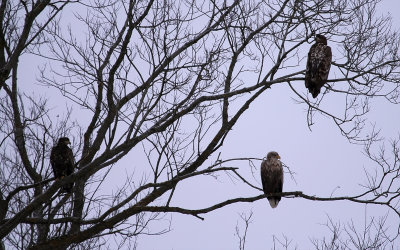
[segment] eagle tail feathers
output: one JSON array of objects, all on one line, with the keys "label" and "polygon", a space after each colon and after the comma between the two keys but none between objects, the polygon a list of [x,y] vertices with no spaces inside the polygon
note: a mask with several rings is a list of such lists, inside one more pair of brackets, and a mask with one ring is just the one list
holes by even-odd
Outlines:
[{"label": "eagle tail feathers", "polygon": [[272,208],[276,208],[277,207],[279,202],[281,202],[279,201],[281,200],[276,197],[268,197],[268,202],[269,200],[270,205]]}]

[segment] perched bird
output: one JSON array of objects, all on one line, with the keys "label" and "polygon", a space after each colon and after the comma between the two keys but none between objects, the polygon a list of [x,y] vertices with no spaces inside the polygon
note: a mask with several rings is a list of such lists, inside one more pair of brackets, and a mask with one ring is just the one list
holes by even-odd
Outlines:
[{"label": "perched bird", "polygon": [[[72,150],[68,146],[70,142],[69,138],[65,137],[61,137],[56,146],[53,147],[51,153],[50,157],[50,161],[52,166],[54,175],[57,180],[61,179],[73,173],[74,169],[75,162]],[[73,183],[68,183],[61,188],[62,192],[71,193],[73,185]]]},{"label": "perched bird", "polygon": [[267,159],[262,161],[261,166],[261,177],[263,188],[264,193],[265,193],[270,204],[272,208],[276,208],[281,198],[280,196],[270,196],[271,193],[281,193],[282,191],[284,177],[283,176],[283,169],[279,154],[273,151],[267,154]]},{"label": "perched bird", "polygon": [[315,42],[309,50],[305,76],[305,86],[309,91],[315,99],[317,97],[322,87],[327,81],[331,65],[332,58],[332,54],[331,49],[327,44],[327,40],[325,36],[317,34],[315,38]]}]

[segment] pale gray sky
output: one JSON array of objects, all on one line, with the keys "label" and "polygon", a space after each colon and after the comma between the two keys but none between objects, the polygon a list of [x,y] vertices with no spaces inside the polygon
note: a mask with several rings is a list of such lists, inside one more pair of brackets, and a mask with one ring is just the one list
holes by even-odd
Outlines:
[{"label": "pale gray sky", "polygon": [[[272,150],[279,152],[284,162],[296,173],[297,186],[289,177],[285,175],[284,191],[302,191],[307,194],[324,197],[357,194],[361,190],[359,184],[366,182],[363,169],[372,170],[375,166],[362,154],[363,148],[357,145],[349,144],[329,118],[318,116],[311,133],[307,127],[305,106],[296,104],[292,100],[295,96],[287,85],[274,86],[255,102],[239,122],[224,144],[222,157],[265,157],[267,153]],[[384,216],[388,210],[379,206],[367,206],[344,201],[336,202],[314,202],[298,198],[292,199],[283,198],[276,210],[271,208],[266,199],[248,204],[237,204],[206,215],[204,222],[192,216],[172,215],[172,231],[162,236],[142,236],[139,241],[139,249],[152,249],[197,250],[204,249],[217,250],[239,249],[238,239],[234,235],[237,222],[243,227],[239,213],[253,211],[252,223],[249,228],[246,249],[252,250],[271,249],[273,245],[272,240],[273,234],[283,241],[283,234],[292,242],[290,250],[296,246],[300,249],[312,249],[311,238],[331,237],[328,228],[322,225],[327,222],[329,214],[333,221],[343,224],[353,221],[360,231],[363,227],[366,216]],[[225,198],[227,193],[232,199],[240,194],[244,197],[256,194],[244,192],[245,187],[241,185],[234,186],[229,178],[222,178],[222,182],[214,186],[212,181],[207,182],[207,177],[200,177],[195,190],[190,182],[185,189],[181,188],[175,200],[182,200],[182,203],[192,203],[194,207],[206,207]],[[399,105],[392,105],[378,99],[368,118],[382,128],[382,133],[386,138],[395,137],[399,134],[400,110]],[[400,0],[385,0],[380,7],[383,14],[400,8]],[[396,230],[400,220],[392,215],[387,225]],[[400,16],[395,12],[393,17],[396,29],[400,29]],[[267,115],[280,122],[271,123],[268,119]],[[242,163],[239,168],[248,168],[248,164]],[[295,84],[303,85],[302,81]]]},{"label": "pale gray sky", "polygon": [[[253,103],[247,113],[242,117],[226,140],[221,154],[223,158],[238,157],[265,157],[270,150],[278,151],[284,163],[297,173],[295,177],[297,185],[289,176],[285,176],[284,191],[302,191],[307,194],[324,197],[357,194],[361,189],[359,184],[366,181],[363,172],[363,168],[373,170],[373,165],[362,153],[363,148],[357,145],[349,144],[329,118],[318,115],[311,132],[307,126],[305,106],[294,104],[294,95],[287,85],[275,85]],[[385,215],[388,209],[377,206],[366,206],[345,201],[335,202],[315,202],[299,198],[293,199],[283,198],[276,210],[271,208],[266,199],[248,204],[236,204],[205,215],[204,222],[192,216],[177,214],[165,216],[164,220],[151,224],[154,232],[160,224],[163,230],[172,218],[171,232],[160,236],[139,236],[139,249],[184,250],[222,250],[239,249],[239,243],[235,235],[235,227],[238,222],[243,231],[243,225],[238,214],[253,212],[252,223],[249,228],[246,249],[252,250],[271,249],[273,234],[282,241],[284,235],[292,242],[290,250],[296,246],[300,249],[311,249],[310,238],[322,238],[330,233],[323,224],[328,220],[327,214],[336,222],[346,223],[352,220],[361,230],[365,217]],[[183,204],[188,208],[203,208],[223,200],[240,196],[245,197],[260,194],[249,189],[227,177],[222,176],[217,183],[212,177],[199,177],[181,186],[173,200],[176,205]],[[376,122],[378,127],[382,128],[382,134],[387,138],[394,137],[399,134],[400,112],[398,105],[391,105],[377,99],[369,117],[372,122]],[[381,5],[382,13],[400,9],[400,0],[384,0]],[[240,167],[241,173],[250,177],[247,163],[238,163],[233,166]],[[34,79],[35,69],[28,71],[27,63],[24,70],[24,79]],[[108,182],[120,182],[120,176],[125,174],[122,167],[120,172],[112,173],[113,178]],[[393,227],[389,230],[396,230],[399,223],[398,218],[392,216],[388,225]],[[395,12],[394,20],[396,27],[400,30],[400,16]],[[296,82],[297,89],[305,90],[303,82]],[[257,164],[256,179],[253,183],[257,183],[261,188]],[[55,108],[60,108],[57,100],[51,100]],[[279,122],[271,123],[267,115]],[[304,45],[304,50],[308,50],[310,45]]]}]

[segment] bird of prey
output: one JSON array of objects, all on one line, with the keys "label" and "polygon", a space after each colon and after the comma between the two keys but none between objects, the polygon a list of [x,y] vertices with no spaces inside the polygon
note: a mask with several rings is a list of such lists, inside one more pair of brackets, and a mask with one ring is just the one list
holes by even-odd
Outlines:
[{"label": "bird of prey", "polygon": [[284,177],[283,176],[283,169],[279,154],[273,151],[267,154],[267,159],[262,161],[261,166],[261,177],[263,188],[264,193],[265,193],[270,204],[272,208],[276,208],[281,198],[280,196],[272,196],[269,194],[276,193],[281,193],[282,191]]},{"label": "bird of prey", "polygon": [[315,44],[312,45],[308,54],[308,58],[306,67],[305,80],[305,86],[309,91],[312,95],[314,99],[317,97],[322,87],[327,81],[331,65],[332,55],[331,48],[327,45],[327,41],[326,37],[318,33],[315,38]]},{"label": "bird of prey", "polygon": [[[56,146],[53,147],[51,153],[50,157],[50,161],[52,166],[54,175],[57,180],[61,179],[73,173],[74,169],[75,162],[72,150],[68,146],[70,142],[69,138],[65,137],[61,137]],[[72,192],[73,183],[68,183],[61,188],[62,192],[68,193]]]}]

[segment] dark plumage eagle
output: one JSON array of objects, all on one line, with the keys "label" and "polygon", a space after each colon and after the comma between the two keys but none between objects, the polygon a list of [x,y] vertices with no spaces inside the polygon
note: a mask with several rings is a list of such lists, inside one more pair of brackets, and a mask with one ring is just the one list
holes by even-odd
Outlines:
[{"label": "dark plumage eagle", "polygon": [[267,157],[268,158],[261,163],[261,177],[264,193],[265,193],[270,204],[272,208],[276,208],[281,198],[280,196],[271,196],[268,194],[275,193],[281,193],[282,191],[284,177],[283,179],[283,169],[279,154],[273,151],[268,153]]},{"label": "dark plumage eagle", "polygon": [[[60,179],[73,173],[74,167],[75,162],[72,150],[67,146],[71,143],[68,137],[63,137],[59,139],[59,140],[57,145],[53,147],[51,152],[50,159],[51,164],[53,169],[54,175],[56,179]],[[71,193],[73,185],[73,183],[68,183],[62,187],[62,191],[67,193]]]},{"label": "dark plumage eagle", "polygon": [[322,87],[326,82],[328,78],[329,72],[331,65],[332,55],[331,48],[327,44],[327,40],[325,36],[317,34],[315,38],[316,43],[312,45],[308,54],[308,58],[307,62],[305,78],[305,86],[315,99],[318,95]]}]

